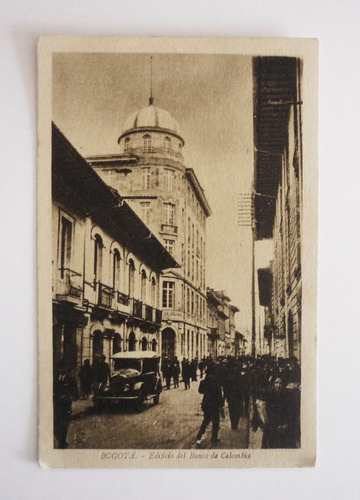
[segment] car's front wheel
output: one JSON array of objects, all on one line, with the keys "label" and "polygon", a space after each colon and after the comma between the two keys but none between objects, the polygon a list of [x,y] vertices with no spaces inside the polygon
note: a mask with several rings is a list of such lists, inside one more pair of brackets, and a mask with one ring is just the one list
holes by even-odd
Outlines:
[{"label": "car's front wheel", "polygon": [[154,403],[155,405],[159,404],[160,394],[161,391],[158,388],[156,396],[154,398]]},{"label": "car's front wheel", "polygon": [[144,408],[145,396],[144,391],[140,389],[138,397],[136,401],[136,411],[140,413],[141,412],[142,412]]}]

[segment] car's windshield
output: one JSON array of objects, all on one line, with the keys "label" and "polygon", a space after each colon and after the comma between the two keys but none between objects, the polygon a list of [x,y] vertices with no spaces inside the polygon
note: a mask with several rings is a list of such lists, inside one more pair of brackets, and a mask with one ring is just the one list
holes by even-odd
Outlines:
[{"label": "car's windshield", "polygon": [[114,369],[115,371],[123,369],[134,369],[140,372],[141,372],[142,360],[136,359],[115,359],[114,362]]}]

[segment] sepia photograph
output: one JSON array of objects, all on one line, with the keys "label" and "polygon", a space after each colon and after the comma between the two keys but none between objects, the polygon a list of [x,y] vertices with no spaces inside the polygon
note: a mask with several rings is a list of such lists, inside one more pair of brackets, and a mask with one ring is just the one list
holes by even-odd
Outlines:
[{"label": "sepia photograph", "polygon": [[39,308],[40,464],[44,467],[270,467],[313,466],[315,462],[316,434],[317,160],[317,40],[267,39],[72,37],[43,37],[39,43],[38,250]]}]

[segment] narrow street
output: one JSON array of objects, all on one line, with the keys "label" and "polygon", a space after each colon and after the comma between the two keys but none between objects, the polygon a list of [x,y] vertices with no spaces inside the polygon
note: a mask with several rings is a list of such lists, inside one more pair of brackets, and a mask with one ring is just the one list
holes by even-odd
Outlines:
[{"label": "narrow street", "polygon": [[[73,419],[69,427],[68,438],[69,448],[89,449],[193,449],[197,432],[201,424],[203,415],[201,408],[202,397],[198,392],[199,382],[192,382],[190,390],[185,391],[182,383],[178,389],[163,390],[159,405],[155,405],[151,402],[147,403],[142,413],[136,413],[130,405],[114,406],[96,415],[91,408],[85,413]],[[227,407],[225,407],[225,419],[221,419],[219,437],[221,441],[214,446],[211,442],[211,423],[204,436],[202,448],[243,449],[248,448],[248,419],[240,419],[239,430],[231,430],[230,421]]]}]

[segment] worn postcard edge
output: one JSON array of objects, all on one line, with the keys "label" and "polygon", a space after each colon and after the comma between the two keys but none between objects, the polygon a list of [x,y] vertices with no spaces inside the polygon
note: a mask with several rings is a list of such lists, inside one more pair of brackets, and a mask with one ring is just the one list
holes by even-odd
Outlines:
[{"label": "worn postcard edge", "polygon": [[[37,220],[38,234],[38,352],[39,374],[39,460],[41,468],[237,468],[260,467],[309,467],[315,465],[316,453],[316,343],[317,321],[317,254],[318,108],[318,42],[314,39],[224,38],[134,37],[101,37],[53,36],[40,38],[38,48],[38,214]],[[191,450],[186,450],[186,458],[176,458],[180,450],[156,450],[164,453],[162,458],[150,459],[153,450],[59,450],[53,448],[52,420],[52,333],[51,274],[51,128],[52,108],[52,54],[56,52],[88,52],[230,54],[261,56],[292,56],[304,59],[303,86],[303,136],[304,174],[302,255],[303,269],[302,380],[301,420],[302,424],[302,448],[294,450],[244,450],[243,458],[237,450],[206,450],[208,458],[190,459]]]}]

